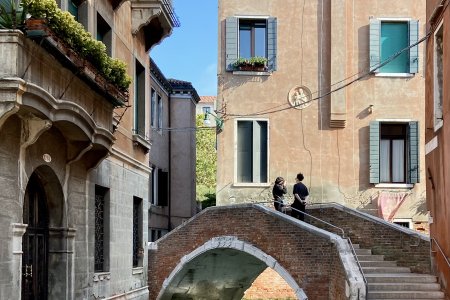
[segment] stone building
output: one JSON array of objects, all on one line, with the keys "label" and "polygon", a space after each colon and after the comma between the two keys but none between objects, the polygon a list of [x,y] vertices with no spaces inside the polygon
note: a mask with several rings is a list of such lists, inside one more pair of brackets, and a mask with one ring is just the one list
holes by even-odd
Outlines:
[{"label": "stone building", "polygon": [[105,44],[108,54],[125,62],[133,83],[129,86],[129,96],[117,92],[115,86],[105,82],[95,69],[88,69],[82,61],[53,35],[36,37],[36,32],[27,32],[34,41],[20,30],[0,30],[1,67],[0,72],[0,202],[0,299],[148,299],[147,276],[147,245],[149,178],[151,171],[149,164],[149,115],[150,91],[148,87],[150,68],[148,52],[152,46],[167,36],[178,23],[169,0],[89,0],[81,1],[61,0],[57,3],[61,9],[70,12],[92,35]]},{"label": "stone building", "polygon": [[426,67],[426,101],[425,110],[426,114],[425,153],[427,176],[427,206],[430,216],[430,234],[433,266],[446,292],[446,299],[450,299],[450,264],[449,260],[450,254],[450,200],[448,188],[450,184],[448,155],[450,148],[449,133],[450,125],[448,121],[450,100],[449,87],[446,83],[450,79],[448,72],[450,65],[450,59],[447,46],[450,41],[448,27],[450,23],[450,1],[427,1],[427,22],[426,27],[429,34],[427,39],[426,54],[427,58]]},{"label": "stone building", "polygon": [[192,84],[188,82],[166,78],[153,60],[151,58],[151,74],[150,78],[151,96],[151,115],[150,122],[151,138],[150,165],[152,172],[150,183],[149,232],[149,241],[153,242],[194,215],[198,211],[195,200],[196,186],[196,176],[195,163],[196,159],[195,114],[196,104],[201,100]]},{"label": "stone building", "polygon": [[[225,121],[224,129],[218,136],[217,204],[221,205],[234,203],[271,201],[271,185],[277,176],[284,176],[288,181],[289,200],[297,172],[303,172],[312,203],[335,202],[359,209],[411,228],[426,231],[424,146],[424,95],[423,44],[415,44],[425,33],[425,2],[418,0],[403,0],[394,2],[383,0],[348,1],[254,0],[220,0],[219,5],[219,34],[217,111]],[[265,66],[247,66],[240,60],[263,56],[267,61]],[[398,57],[391,57],[404,48]]]}]

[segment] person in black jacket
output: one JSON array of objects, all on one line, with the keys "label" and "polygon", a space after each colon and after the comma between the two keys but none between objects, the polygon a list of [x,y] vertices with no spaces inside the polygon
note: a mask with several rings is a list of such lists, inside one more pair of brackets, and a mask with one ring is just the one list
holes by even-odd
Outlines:
[{"label": "person in black jacket", "polygon": [[299,173],[296,177],[296,183],[293,188],[294,200],[293,204],[291,206],[293,209],[290,215],[302,221],[304,221],[304,214],[301,212],[305,212],[306,204],[306,198],[309,194],[307,187],[301,182],[304,178],[303,174]]},{"label": "person in black jacket", "polygon": [[276,210],[281,211],[284,206],[282,203],[284,202],[284,196],[287,192],[286,183],[283,177],[277,177],[274,184],[272,192],[274,201],[274,206]]}]

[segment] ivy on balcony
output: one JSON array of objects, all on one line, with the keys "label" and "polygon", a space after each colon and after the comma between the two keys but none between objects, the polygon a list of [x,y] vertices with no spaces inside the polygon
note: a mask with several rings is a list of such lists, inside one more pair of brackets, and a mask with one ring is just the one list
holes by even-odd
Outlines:
[{"label": "ivy on balcony", "polygon": [[[127,73],[126,64],[121,60],[112,58],[107,54],[105,45],[101,42],[94,39],[91,34],[85,30],[82,24],[78,23],[72,15],[68,12],[62,11],[54,0],[22,0],[21,3],[24,11],[30,15],[32,19],[44,19],[50,30],[70,48],[84,59],[90,62],[107,81],[118,88],[121,92],[127,92],[132,79]],[[5,14],[9,11],[5,9]],[[18,29],[22,29],[20,25]]]}]

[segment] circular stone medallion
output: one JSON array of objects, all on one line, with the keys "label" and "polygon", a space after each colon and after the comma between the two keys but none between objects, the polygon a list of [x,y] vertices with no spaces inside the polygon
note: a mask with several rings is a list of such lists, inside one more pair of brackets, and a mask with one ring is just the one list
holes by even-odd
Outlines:
[{"label": "circular stone medallion", "polygon": [[297,109],[303,109],[307,107],[311,104],[312,95],[310,90],[307,87],[303,86],[296,86],[290,90],[288,96],[288,100],[291,106]]}]

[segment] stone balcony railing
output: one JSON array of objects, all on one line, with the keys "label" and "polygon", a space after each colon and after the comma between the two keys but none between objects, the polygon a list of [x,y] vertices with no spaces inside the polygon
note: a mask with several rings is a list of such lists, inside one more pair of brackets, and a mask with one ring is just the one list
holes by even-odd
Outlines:
[{"label": "stone balcony railing", "polygon": [[114,139],[112,133],[112,122],[113,108],[118,105],[109,96],[94,89],[80,75],[79,70],[55,57],[54,49],[48,49],[51,45],[44,46],[45,41],[37,42],[25,37],[21,31],[15,30],[0,30],[0,56],[6,59],[0,60],[0,128],[3,121],[10,115],[17,112],[22,114],[31,113],[51,122],[68,122],[73,124],[91,138],[94,144],[99,144],[106,148],[110,147]]}]

